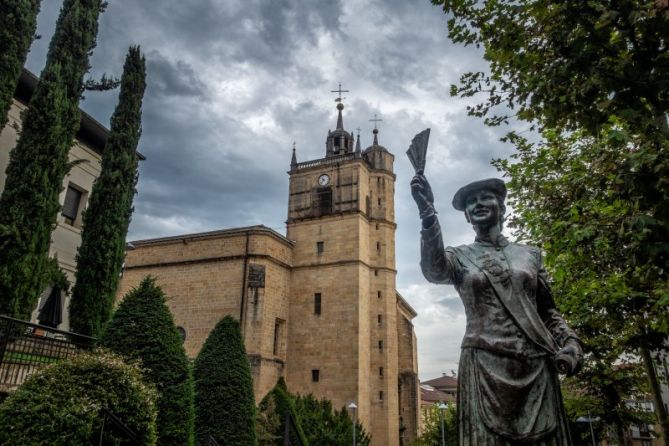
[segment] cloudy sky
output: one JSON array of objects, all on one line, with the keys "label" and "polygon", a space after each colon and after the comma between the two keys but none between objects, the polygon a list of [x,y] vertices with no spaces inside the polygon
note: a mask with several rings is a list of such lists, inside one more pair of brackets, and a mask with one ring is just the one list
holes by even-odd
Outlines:
[{"label": "cloudy sky", "polygon": [[[327,131],[336,125],[335,90],[341,81],[345,93],[344,127],[350,131],[360,127],[363,148],[371,145],[374,113],[381,117],[379,142],[396,155],[397,289],[420,314],[414,321],[418,339],[420,378],[429,379],[456,368],[465,324],[463,307],[453,287],[429,285],[419,271],[419,220],[408,187],[413,171],[404,153],[414,135],[428,126],[432,129],[426,174],[431,181],[447,245],[471,242],[473,233],[461,214],[449,205],[455,190],[468,181],[498,175],[489,160],[509,155],[511,148],[497,141],[501,132],[485,128],[480,120],[466,116],[466,101],[448,96],[449,87],[466,71],[485,69],[479,50],[453,45],[446,37],[446,16],[427,0],[110,0],[107,10],[101,17],[98,44],[91,60],[93,78],[105,73],[120,76],[128,45],[140,45],[147,59],[148,83],[143,110],[143,133],[139,149],[147,158],[142,166],[129,240],[259,224],[263,224],[285,234],[289,161],[294,141],[299,161],[322,158]],[[26,66],[35,73],[42,71],[47,47],[62,0],[43,0],[37,28],[42,38],[34,43]],[[107,127],[119,93],[87,93],[81,107]]]}]

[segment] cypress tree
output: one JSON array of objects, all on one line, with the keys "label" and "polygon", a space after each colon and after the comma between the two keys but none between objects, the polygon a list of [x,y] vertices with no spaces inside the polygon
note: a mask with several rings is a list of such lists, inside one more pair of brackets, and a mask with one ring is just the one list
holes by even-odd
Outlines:
[{"label": "cypress tree", "polygon": [[145,379],[156,386],[159,393],[157,405],[158,411],[157,426],[158,444],[166,446],[181,446],[193,444],[193,426],[194,418],[193,395],[193,386],[188,359],[185,354],[180,335],[175,325],[171,314],[165,303],[164,293],[156,284],[154,278],[146,277],[138,287],[127,294],[107,326],[100,340],[101,345],[130,359],[140,359],[145,370]]},{"label": "cypress tree", "polygon": [[36,20],[40,5],[40,0],[0,0],[0,126],[1,131],[7,123],[7,116],[21,71],[26,59],[36,28]]},{"label": "cypress tree", "polygon": [[142,98],[145,90],[145,62],[138,47],[130,47],[125,63],[118,104],[111,120],[111,131],[103,154],[101,172],[92,189],[88,207],[83,216],[82,240],[77,256],[76,284],[74,288],[70,305],[71,330],[95,337],[110,317],[124,257],[124,246],[130,220],[137,176],[137,157],[136,150],[140,135]]},{"label": "cypress tree", "polygon": [[52,229],[55,225],[59,207],[59,197],[64,177],[68,170],[68,154],[80,122],[79,102],[83,89],[83,77],[89,68],[89,56],[95,44],[98,27],[98,17],[106,4],[101,0],[64,0],[47,56],[47,61],[28,108],[24,114],[22,132],[15,148],[11,151],[4,192],[0,198],[0,313],[27,319],[34,307],[41,291]]},{"label": "cypress tree", "polygon": [[255,430],[255,406],[250,368],[243,344],[239,323],[229,315],[220,321],[209,335],[196,360],[194,371],[196,394],[196,441],[199,446],[209,445],[209,435],[221,445],[234,446],[253,446],[257,444]]}]

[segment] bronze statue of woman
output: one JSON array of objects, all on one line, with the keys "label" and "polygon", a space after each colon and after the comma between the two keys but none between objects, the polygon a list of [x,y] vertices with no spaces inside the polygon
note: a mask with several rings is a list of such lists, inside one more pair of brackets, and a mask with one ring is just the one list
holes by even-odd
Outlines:
[{"label": "bronze statue of woman", "polygon": [[501,179],[488,179],[474,182],[459,189],[452,200],[454,208],[462,212],[477,234],[473,244],[444,248],[440,226],[436,215],[432,190],[421,171],[411,181],[412,194],[418,206],[422,222],[421,241],[421,266],[424,276],[433,283],[454,285],[464,304],[467,320],[459,364],[457,408],[460,446],[536,445],[559,446],[571,445],[558,379],[558,371],[572,375],[580,369],[583,355],[581,343],[556,309],[542,264],[540,249],[535,247],[509,242],[502,234],[505,209],[506,187]]}]

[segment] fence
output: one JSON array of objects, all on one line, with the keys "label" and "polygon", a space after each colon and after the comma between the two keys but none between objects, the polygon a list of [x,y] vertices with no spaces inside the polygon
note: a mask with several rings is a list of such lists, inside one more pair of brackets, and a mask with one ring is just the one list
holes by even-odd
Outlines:
[{"label": "fence", "polygon": [[26,378],[40,368],[61,359],[68,358],[83,349],[87,350],[93,347],[95,339],[91,337],[58,330],[53,328],[27,322],[5,316],[0,316],[0,386],[5,388],[18,386],[24,382]]}]

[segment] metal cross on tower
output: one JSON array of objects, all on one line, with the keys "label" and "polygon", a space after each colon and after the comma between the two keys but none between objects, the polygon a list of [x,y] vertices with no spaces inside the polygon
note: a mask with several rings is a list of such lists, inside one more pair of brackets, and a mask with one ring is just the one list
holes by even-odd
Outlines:
[{"label": "metal cross on tower", "polygon": [[384,120],[377,118],[377,114],[374,114],[374,119],[371,119],[368,121],[373,122],[374,122],[374,129],[377,129],[377,122],[381,122]]},{"label": "metal cross on tower", "polygon": [[351,92],[348,90],[342,90],[341,87],[341,83],[339,83],[339,85],[338,90],[331,90],[332,93],[338,93],[338,97],[335,100],[335,102],[339,102],[343,101],[341,100],[346,98],[342,98],[341,94],[345,92]]}]

